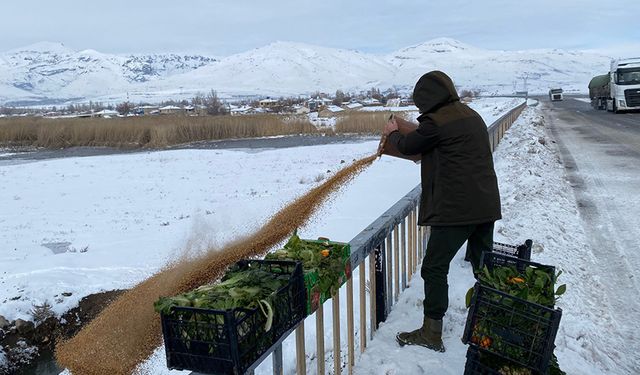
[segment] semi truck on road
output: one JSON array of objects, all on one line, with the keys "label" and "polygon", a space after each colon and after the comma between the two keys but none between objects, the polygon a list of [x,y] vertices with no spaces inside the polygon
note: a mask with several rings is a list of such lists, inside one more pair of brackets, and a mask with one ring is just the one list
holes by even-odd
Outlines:
[{"label": "semi truck on road", "polygon": [[562,101],[563,99],[563,90],[559,88],[555,89],[550,89],[549,92],[549,99],[552,101]]},{"label": "semi truck on road", "polygon": [[636,110],[640,110],[640,58],[630,58],[612,61],[609,73],[592,78],[589,84],[589,93],[592,106],[597,109],[604,109],[617,113],[621,111]]}]

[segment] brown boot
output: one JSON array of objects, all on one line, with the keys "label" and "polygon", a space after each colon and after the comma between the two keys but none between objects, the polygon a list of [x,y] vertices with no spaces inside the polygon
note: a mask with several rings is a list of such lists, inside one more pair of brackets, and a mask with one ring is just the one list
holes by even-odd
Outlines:
[{"label": "brown boot", "polygon": [[422,328],[409,332],[401,332],[396,335],[396,339],[400,346],[409,345],[419,345],[438,352],[445,352],[445,348],[442,341],[442,320],[437,320],[426,317],[425,316]]}]

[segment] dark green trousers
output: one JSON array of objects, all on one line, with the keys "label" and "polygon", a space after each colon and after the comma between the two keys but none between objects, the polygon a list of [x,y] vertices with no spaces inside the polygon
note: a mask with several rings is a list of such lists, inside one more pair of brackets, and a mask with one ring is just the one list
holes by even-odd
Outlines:
[{"label": "dark green trousers", "polygon": [[424,315],[432,319],[442,319],[448,307],[448,287],[447,278],[451,261],[464,242],[468,240],[467,250],[474,272],[478,269],[481,255],[483,251],[491,251],[493,246],[493,236],[494,222],[480,224],[453,226],[432,226],[431,231],[421,269],[421,275],[424,281],[425,296],[424,301]]}]

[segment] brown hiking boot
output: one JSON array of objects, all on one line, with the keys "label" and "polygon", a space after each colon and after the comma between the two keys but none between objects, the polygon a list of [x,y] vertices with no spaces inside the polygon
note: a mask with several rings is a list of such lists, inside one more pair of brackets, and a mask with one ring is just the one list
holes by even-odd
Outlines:
[{"label": "brown hiking boot", "polygon": [[396,335],[396,339],[401,347],[405,345],[419,345],[438,352],[445,352],[445,348],[442,341],[442,320],[437,320],[425,317],[422,327],[410,332],[401,332]]}]

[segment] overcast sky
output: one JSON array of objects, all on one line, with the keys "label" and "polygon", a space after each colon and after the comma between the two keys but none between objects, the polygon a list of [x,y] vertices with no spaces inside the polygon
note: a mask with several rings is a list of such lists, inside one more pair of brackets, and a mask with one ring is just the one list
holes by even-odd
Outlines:
[{"label": "overcast sky", "polygon": [[274,41],[293,41],[381,54],[439,37],[451,37],[482,48],[510,50],[540,48],[591,49],[610,51],[628,56],[640,54],[640,0],[619,0],[613,2],[598,0],[399,0],[386,2],[354,0],[317,0],[313,1],[295,0],[192,0],[188,1],[144,0],[87,1],[55,0],[5,0],[0,7],[0,52],[42,41],[61,42],[75,50],[90,49],[111,53],[184,52],[203,53],[215,56],[224,56],[262,46]]}]

